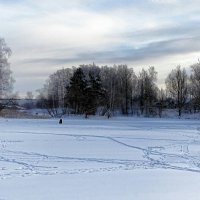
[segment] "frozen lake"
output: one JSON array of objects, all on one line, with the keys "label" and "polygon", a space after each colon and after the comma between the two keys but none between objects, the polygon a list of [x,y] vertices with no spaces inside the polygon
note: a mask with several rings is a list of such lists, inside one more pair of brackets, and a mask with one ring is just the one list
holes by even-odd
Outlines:
[{"label": "frozen lake", "polygon": [[161,200],[199,200],[200,176],[200,121],[194,120],[162,119],[132,118],[123,118],[112,118],[108,120],[101,118],[88,119],[78,118],[65,118],[63,124],[59,125],[57,120],[53,119],[49,120],[0,119],[0,200],[96,200]]}]

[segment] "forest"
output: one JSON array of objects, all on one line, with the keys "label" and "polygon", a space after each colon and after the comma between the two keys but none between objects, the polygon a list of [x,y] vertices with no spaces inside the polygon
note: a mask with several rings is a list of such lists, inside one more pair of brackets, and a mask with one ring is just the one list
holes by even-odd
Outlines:
[{"label": "forest", "polygon": [[164,88],[160,88],[157,82],[158,76],[156,69],[152,66],[147,69],[148,70],[142,69],[137,75],[132,68],[125,65],[103,66],[98,66],[93,63],[89,65],[80,65],[79,67],[63,68],[50,75],[46,81],[42,89],[38,90],[38,100],[37,105],[38,107],[47,109],[51,116],[55,116],[65,114],[85,115],[86,119],[90,115],[100,115],[110,117],[116,114],[125,115],[133,115],[150,117],[151,116],[157,116],[162,117],[163,110],[168,109],[176,109],[180,118],[183,112],[196,113],[200,111],[200,63],[193,64],[190,68],[190,72],[186,72],[186,69],[179,66],[175,68],[166,76]]},{"label": "forest", "polygon": [[[34,107],[46,109],[51,117],[59,117],[65,114],[84,115],[86,118],[90,115],[98,115],[110,117],[114,115],[127,115],[144,116],[148,117],[153,116],[157,116],[162,117],[163,111],[167,109],[177,110],[178,117],[181,117],[184,112],[191,113],[196,113],[200,111],[200,62],[189,66],[189,70],[177,65],[165,78],[165,85],[162,89],[158,83],[158,74],[155,68],[151,66],[147,69],[142,69],[136,74],[133,67],[128,67],[127,65],[101,66],[97,66],[95,63],[87,65],[84,64],[77,67],[62,68],[49,76],[42,88],[37,90],[38,94],[36,98],[37,103]],[[8,59],[11,54],[11,50],[6,44],[4,39],[0,39],[0,95],[1,101],[0,106],[0,110],[4,109],[10,102],[11,99],[17,99],[16,95],[12,93],[15,80],[14,80]],[[32,92],[27,92],[27,99],[33,99]],[[26,107],[31,108],[34,104],[27,104]]]}]

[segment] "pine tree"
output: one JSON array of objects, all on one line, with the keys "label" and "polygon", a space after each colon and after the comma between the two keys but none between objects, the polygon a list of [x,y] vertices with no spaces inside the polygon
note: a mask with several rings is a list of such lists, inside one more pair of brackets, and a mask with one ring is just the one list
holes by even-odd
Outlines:
[{"label": "pine tree", "polygon": [[83,72],[81,68],[78,68],[74,73],[71,79],[70,80],[70,86],[67,87],[67,93],[66,98],[69,105],[74,111],[74,114],[82,114],[84,111],[85,100],[85,96],[87,84],[84,73]]},{"label": "pine tree", "polygon": [[98,107],[101,103],[104,95],[100,76],[98,75],[96,75],[91,72],[89,72],[89,79],[87,83],[87,86],[85,96],[85,112],[86,118],[88,114],[96,115],[95,114]]}]

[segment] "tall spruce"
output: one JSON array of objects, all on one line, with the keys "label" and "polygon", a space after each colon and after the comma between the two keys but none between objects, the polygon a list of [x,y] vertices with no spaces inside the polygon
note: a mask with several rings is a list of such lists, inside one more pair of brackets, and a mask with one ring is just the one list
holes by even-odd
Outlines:
[{"label": "tall spruce", "polygon": [[69,105],[73,110],[74,114],[83,114],[84,112],[85,103],[86,91],[87,83],[85,77],[85,76],[82,69],[80,68],[78,68],[74,73],[70,80],[70,84],[67,88],[67,92],[66,99]]},{"label": "tall spruce", "polygon": [[156,83],[157,79],[157,73],[154,68],[155,67],[149,67],[149,69],[147,70],[142,69],[142,70],[139,75],[138,81],[139,93],[139,99],[141,114],[145,114],[147,116],[154,113],[153,106],[154,102],[155,103],[157,95],[157,87]]},{"label": "tall spruce", "polygon": [[99,106],[100,106],[103,101],[104,95],[104,91],[102,87],[102,83],[99,74],[95,75],[94,73],[90,72],[89,73],[89,79],[87,83],[86,95],[85,104],[85,110],[86,118],[88,114],[96,115],[95,114],[98,107]]}]

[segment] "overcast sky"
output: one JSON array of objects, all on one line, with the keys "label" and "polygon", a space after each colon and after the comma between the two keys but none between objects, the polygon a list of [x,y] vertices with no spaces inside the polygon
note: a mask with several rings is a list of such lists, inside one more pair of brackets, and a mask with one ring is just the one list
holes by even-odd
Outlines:
[{"label": "overcast sky", "polygon": [[97,65],[110,64],[127,64],[138,72],[142,67],[155,66],[160,78],[158,83],[162,84],[164,79],[171,69],[180,64],[185,67],[197,62],[200,57],[200,0],[90,0],[26,0],[0,0],[0,37],[4,38],[7,44],[12,50],[12,55],[9,61],[16,81],[15,86],[15,90],[23,94],[27,91],[33,91],[41,87],[48,75],[61,68],[66,67],[77,66],[80,64],[87,64],[95,62]]}]

